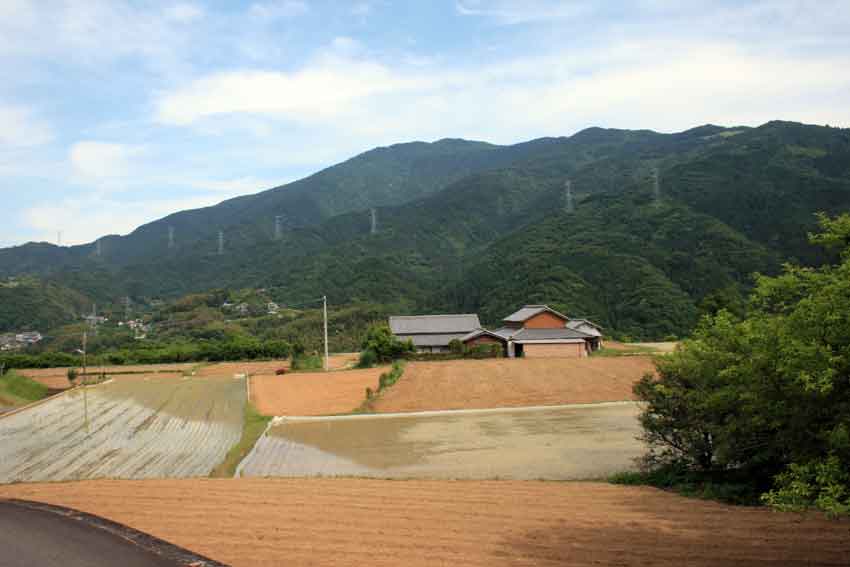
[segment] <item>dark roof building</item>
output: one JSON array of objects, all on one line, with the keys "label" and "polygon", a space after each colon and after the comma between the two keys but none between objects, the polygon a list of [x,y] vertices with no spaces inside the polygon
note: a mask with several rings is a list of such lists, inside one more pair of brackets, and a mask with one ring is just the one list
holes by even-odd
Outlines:
[{"label": "dark roof building", "polygon": [[445,315],[395,316],[389,317],[389,325],[392,333],[401,340],[410,339],[419,352],[446,352],[451,341],[456,339],[460,340],[469,334],[481,328],[480,320],[476,314],[449,314]]}]

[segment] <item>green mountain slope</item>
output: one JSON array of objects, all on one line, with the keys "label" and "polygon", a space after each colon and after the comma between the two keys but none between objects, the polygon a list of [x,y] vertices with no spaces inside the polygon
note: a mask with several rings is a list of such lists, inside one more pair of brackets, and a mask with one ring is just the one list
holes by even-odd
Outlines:
[{"label": "green mountain slope", "polygon": [[28,330],[47,330],[78,320],[83,313],[91,309],[91,300],[78,292],[52,282],[42,281],[32,277],[24,277],[0,282],[0,332],[10,332]]},{"label": "green mountain slope", "polygon": [[[805,233],[814,228],[815,212],[835,213],[850,209],[850,133],[846,130],[772,121],[759,128],[729,128],[707,125],[676,134],[592,128],[568,138],[547,138],[506,147],[459,140],[406,144],[374,150],[301,181],[271,191],[230,201],[209,209],[180,213],[146,226],[120,241],[126,252],[118,262],[111,254],[112,239],[102,242],[102,258],[43,244],[0,250],[0,273],[32,272],[42,274],[100,301],[121,297],[174,297],[215,288],[271,288],[275,299],[286,305],[327,293],[334,304],[377,303],[405,311],[477,310],[491,323],[523,302],[542,301],[594,318],[610,328],[637,337],[653,338],[689,332],[699,312],[740,298],[753,271],[775,271],[780,262],[793,258],[815,263],[825,259],[805,242]],[[273,215],[298,210],[297,223],[290,216],[279,240],[273,234]],[[217,227],[227,224],[225,254],[216,254]],[[167,227],[179,223],[177,247],[167,248]],[[571,188],[576,211],[565,213],[566,182]],[[371,233],[371,208],[377,211],[377,231]],[[194,242],[183,234],[194,229]]]}]

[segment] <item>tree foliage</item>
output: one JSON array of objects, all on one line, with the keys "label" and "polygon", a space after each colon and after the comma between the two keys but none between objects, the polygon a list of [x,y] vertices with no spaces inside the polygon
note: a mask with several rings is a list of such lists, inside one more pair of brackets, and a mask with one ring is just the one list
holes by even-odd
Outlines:
[{"label": "tree foliage", "polygon": [[634,387],[637,396],[648,404],[640,419],[653,463],[676,463],[694,470],[741,472],[757,486],[773,487],[763,498],[772,505],[790,510],[813,505],[835,514],[848,513],[850,502],[850,392],[850,219],[846,214],[833,219],[821,218],[822,231],[811,240],[821,243],[844,243],[841,262],[816,269],[788,265],[778,277],[758,276],[747,317],[739,320],[725,310],[703,320],[692,340],[687,341],[675,354],[657,361],[658,379],[647,376]]},{"label": "tree foliage", "polygon": [[392,361],[401,358],[403,354],[414,351],[414,347],[411,340],[402,341],[396,338],[385,324],[373,324],[368,330],[362,344],[361,367],[366,360],[380,363]]}]

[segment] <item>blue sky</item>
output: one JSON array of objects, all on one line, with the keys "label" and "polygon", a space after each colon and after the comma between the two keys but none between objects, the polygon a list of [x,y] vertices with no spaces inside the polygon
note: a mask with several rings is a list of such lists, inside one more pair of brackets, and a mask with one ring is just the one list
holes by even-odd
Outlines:
[{"label": "blue sky", "polygon": [[87,242],[106,234],[126,234],[139,225],[181,209],[203,206],[292,181],[375,146],[405,141],[459,137],[509,144],[541,136],[569,135],[589,126],[677,131],[705,123],[758,125],[773,118],[850,127],[850,1],[683,2],[652,0],[632,2],[470,0],[313,2],[294,0],[151,2],[115,0],[1,0],[0,11],[0,143],[1,247],[36,240],[55,241],[62,230],[64,244]]}]

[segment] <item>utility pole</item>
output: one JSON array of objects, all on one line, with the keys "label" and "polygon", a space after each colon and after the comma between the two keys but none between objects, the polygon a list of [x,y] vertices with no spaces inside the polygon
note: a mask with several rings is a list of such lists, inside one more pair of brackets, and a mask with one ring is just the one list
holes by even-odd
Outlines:
[{"label": "utility pole", "polygon": [[327,371],[329,370],[329,362],[328,339],[328,327],[327,304],[327,297],[326,295],[322,297],[323,301],[324,329],[324,349],[325,353],[324,362],[324,370]]}]

